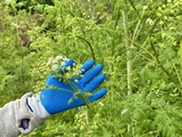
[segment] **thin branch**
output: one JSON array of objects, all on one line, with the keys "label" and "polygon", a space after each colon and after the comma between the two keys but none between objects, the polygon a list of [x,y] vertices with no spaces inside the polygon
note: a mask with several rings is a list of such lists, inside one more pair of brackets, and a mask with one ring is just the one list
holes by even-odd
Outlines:
[{"label": "thin branch", "polygon": [[96,58],[95,57],[95,54],[90,42],[89,41],[85,39],[80,36],[75,36],[86,43],[89,47],[91,51],[92,57],[95,61]]}]

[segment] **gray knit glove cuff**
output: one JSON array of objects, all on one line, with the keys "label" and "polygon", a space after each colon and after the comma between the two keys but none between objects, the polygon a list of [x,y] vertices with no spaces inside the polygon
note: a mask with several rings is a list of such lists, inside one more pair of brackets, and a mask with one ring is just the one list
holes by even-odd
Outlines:
[{"label": "gray knit glove cuff", "polygon": [[[27,93],[20,99],[8,103],[2,108],[0,108],[0,129],[1,137],[16,137],[21,134],[27,134],[31,132],[33,130],[41,123],[45,120],[44,119],[39,117],[38,115],[30,110],[27,104],[27,98],[33,96],[33,94],[31,93]],[[20,128],[21,123],[22,119],[29,119],[29,125],[27,129]]]}]

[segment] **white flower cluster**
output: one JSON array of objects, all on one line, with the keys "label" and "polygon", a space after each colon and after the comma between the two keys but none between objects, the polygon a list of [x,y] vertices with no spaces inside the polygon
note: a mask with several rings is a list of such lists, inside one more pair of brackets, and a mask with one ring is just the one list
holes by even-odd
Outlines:
[{"label": "white flower cluster", "polygon": [[50,57],[46,65],[49,66],[50,66],[51,70],[55,71],[59,69],[60,65],[63,67],[65,66],[65,62],[68,61],[69,61],[69,59],[65,57],[61,56],[57,56],[54,58],[51,57],[51,59]]}]

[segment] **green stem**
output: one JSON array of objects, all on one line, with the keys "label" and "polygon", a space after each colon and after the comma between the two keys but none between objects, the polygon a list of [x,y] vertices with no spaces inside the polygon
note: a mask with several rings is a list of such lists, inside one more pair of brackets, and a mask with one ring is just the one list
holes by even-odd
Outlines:
[{"label": "green stem", "polygon": [[[180,75],[177,69],[175,64],[173,62],[173,66],[175,70],[179,81],[180,87],[182,87],[182,83]],[[171,62],[172,62],[172,61],[171,60]]]},{"label": "green stem", "polygon": [[80,36],[77,36],[77,38],[78,38],[86,43],[89,47],[91,51],[92,57],[95,61],[96,60],[94,51],[91,44],[88,40],[85,39]]},{"label": "green stem", "polygon": [[151,57],[155,60],[155,56],[152,54],[154,53],[152,53],[148,50],[145,48],[144,48],[137,43],[131,39],[127,37],[124,38],[127,38],[131,43],[132,41],[133,46],[135,46],[135,47],[143,50],[144,51]]},{"label": "green stem", "polygon": [[45,88],[45,90],[48,89],[52,90],[55,88],[57,90],[66,91],[66,92],[75,93],[73,91],[64,89],[65,88],[59,88],[55,86],[56,87],[53,86],[53,89],[51,87]]},{"label": "green stem", "polygon": [[[131,87],[132,81],[132,77],[131,79],[132,74],[132,70],[131,55],[132,50],[131,52],[131,46],[129,40],[125,38],[125,42],[127,49],[127,81],[128,91],[128,95],[131,95],[132,93],[132,85]],[[122,11],[123,17],[124,31],[125,36],[128,37],[129,37],[128,30],[128,24],[127,17],[124,11]]]},{"label": "green stem", "polygon": [[135,12],[141,22],[143,27],[145,27],[145,22],[138,12],[138,11],[135,6],[132,0],[128,0]]},{"label": "green stem", "polygon": [[157,53],[156,49],[151,40],[151,36],[149,34],[149,43],[151,46],[154,53],[155,59],[158,66],[158,67],[162,69],[165,74],[166,72],[166,74],[172,82],[176,83],[176,81],[173,77],[171,73],[167,71],[167,70],[161,62],[160,62],[158,53]]},{"label": "green stem", "polygon": [[68,82],[75,92],[79,91],[79,96],[88,108],[91,109],[90,105],[89,104],[89,103],[85,97],[81,91],[80,93],[80,91],[76,85],[72,82],[69,80]]}]

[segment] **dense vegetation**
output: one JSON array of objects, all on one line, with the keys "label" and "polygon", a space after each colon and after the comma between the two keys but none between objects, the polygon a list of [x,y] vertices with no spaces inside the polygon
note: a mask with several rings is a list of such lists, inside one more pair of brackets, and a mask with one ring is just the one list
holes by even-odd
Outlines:
[{"label": "dense vegetation", "polygon": [[42,136],[49,137],[150,137],[182,137],[182,43],[182,0],[142,0],[138,1],[130,0],[49,0],[6,0],[0,3],[0,80],[0,102],[1,106],[10,101],[19,98],[24,94],[28,92],[36,92],[40,91],[47,77],[48,73],[46,64],[49,58],[59,55],[69,57],[80,63],[92,58],[98,63],[102,63],[107,77],[102,86],[108,88],[108,93],[105,97],[91,105],[92,109],[90,110],[84,107],[67,111],[50,117],[41,125],[31,133],[27,137],[38,137]]}]

